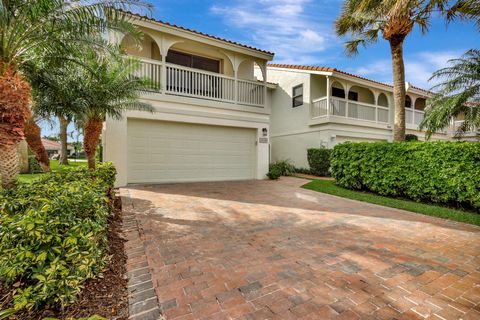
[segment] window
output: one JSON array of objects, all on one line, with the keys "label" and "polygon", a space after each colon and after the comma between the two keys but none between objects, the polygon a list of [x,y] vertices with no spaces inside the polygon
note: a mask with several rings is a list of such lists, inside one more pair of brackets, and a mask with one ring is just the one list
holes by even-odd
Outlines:
[{"label": "window", "polygon": [[407,95],[405,98],[405,108],[407,108],[411,109],[412,107],[412,103],[411,98]]},{"label": "window", "polygon": [[194,55],[177,51],[169,50],[166,60],[166,62],[188,67],[199,69],[212,72],[219,73],[220,71],[220,61],[204,57]]},{"label": "window", "polygon": [[303,85],[299,85],[294,87],[293,86],[292,101],[292,107],[294,108],[303,105]]},{"label": "window", "polygon": [[348,96],[348,100],[353,101],[358,101],[358,93],[353,91],[349,91]]},{"label": "window", "polygon": [[344,90],[340,88],[332,87],[332,96],[334,97],[343,98],[343,99],[345,98],[345,94]]}]

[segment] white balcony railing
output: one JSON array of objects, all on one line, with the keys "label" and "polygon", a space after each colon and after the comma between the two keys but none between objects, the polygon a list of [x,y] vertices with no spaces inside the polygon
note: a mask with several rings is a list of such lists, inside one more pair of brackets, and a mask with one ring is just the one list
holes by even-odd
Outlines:
[{"label": "white balcony railing", "polygon": [[424,117],[424,111],[418,110],[414,110],[407,108],[405,108],[405,121],[406,125],[415,128],[416,130],[422,121],[423,121]]},{"label": "white balcony railing", "polygon": [[388,123],[389,119],[389,109],[385,107],[354,101],[347,101],[349,100],[334,97],[330,97],[330,105],[327,110],[327,100],[326,96],[312,101],[311,112],[312,119],[313,118],[328,116],[336,116],[354,119],[383,123]]},{"label": "white balcony railing", "polygon": [[467,129],[465,132],[461,132],[460,128],[463,126],[464,122],[464,120],[455,120],[457,121],[453,121],[452,131],[452,135],[455,136],[459,135],[468,136],[473,136],[480,135],[480,128],[475,127]]},{"label": "white balcony railing", "polygon": [[154,92],[163,93],[171,95],[184,96],[212,100],[229,103],[236,103],[249,106],[262,107],[265,105],[265,88],[264,84],[259,82],[233,78],[220,74],[182,66],[166,63],[165,66],[159,61],[143,58],[140,62],[141,66],[135,73],[136,76],[148,78],[151,82],[149,89]]}]

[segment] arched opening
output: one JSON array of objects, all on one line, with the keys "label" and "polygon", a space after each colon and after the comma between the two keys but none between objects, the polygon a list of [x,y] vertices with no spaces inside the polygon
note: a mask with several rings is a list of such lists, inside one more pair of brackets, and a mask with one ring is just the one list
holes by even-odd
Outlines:
[{"label": "arched opening", "polygon": [[412,107],[412,101],[410,97],[411,96],[406,95],[405,100],[405,108],[411,109]]},{"label": "arched opening", "polygon": [[414,105],[415,106],[415,110],[418,110],[423,111],[425,109],[426,105],[426,99],[422,98],[417,98]]},{"label": "arched opening", "polygon": [[374,105],[375,103],[375,99],[374,95],[372,91],[366,88],[358,86],[352,86],[349,91],[348,94],[348,100],[351,101],[356,101],[364,103],[366,103]]},{"label": "arched opening", "polygon": [[146,58],[156,60],[161,60],[161,56],[159,48],[155,41],[147,34],[143,34],[145,35],[140,43],[128,35],[124,37],[121,43],[121,47],[123,51],[127,54],[134,56]]},{"label": "arched opening", "polygon": [[388,100],[387,96],[383,93],[380,93],[379,97],[378,95],[378,100],[377,105],[384,107],[389,107]]},{"label": "arched opening", "polygon": [[342,84],[337,81],[334,81],[331,86],[331,96],[334,97],[345,99],[345,91],[342,85]]}]

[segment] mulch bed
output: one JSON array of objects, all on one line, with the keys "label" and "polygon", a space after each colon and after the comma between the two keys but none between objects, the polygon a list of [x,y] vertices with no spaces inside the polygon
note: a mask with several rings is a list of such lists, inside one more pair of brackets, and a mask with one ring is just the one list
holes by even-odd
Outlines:
[{"label": "mulch bed", "polygon": [[[60,319],[86,317],[97,315],[114,320],[124,320],[128,319],[128,303],[127,282],[125,266],[127,257],[124,253],[124,244],[125,240],[121,237],[121,226],[122,216],[120,200],[119,198],[115,207],[114,215],[109,220],[110,227],[108,236],[110,261],[108,269],[103,272],[103,278],[91,279],[86,282],[84,288],[75,303],[69,306],[65,310],[45,309],[32,312],[21,312],[16,314],[12,319],[19,320],[42,319],[46,317],[52,317]],[[11,293],[5,288],[0,285],[0,310],[11,307]]]}]

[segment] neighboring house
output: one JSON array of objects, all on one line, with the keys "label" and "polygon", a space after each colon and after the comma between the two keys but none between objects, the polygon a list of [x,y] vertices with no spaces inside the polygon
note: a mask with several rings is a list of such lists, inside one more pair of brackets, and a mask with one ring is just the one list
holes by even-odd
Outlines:
[{"label": "neighboring house", "polygon": [[[296,167],[308,168],[307,149],[322,147],[331,148],[337,144],[347,141],[357,142],[366,141],[393,141],[394,106],[392,86],[352,74],[333,68],[279,64],[270,64],[267,68],[267,78],[278,85],[277,89],[271,92],[272,109],[270,130],[271,150],[271,161],[290,159]],[[423,140],[425,133],[420,131],[418,127],[424,117],[424,111],[429,92],[407,84],[407,93],[405,109],[406,115],[406,133],[414,134]],[[451,128],[444,131],[435,133],[432,140],[452,140]]]},{"label": "neighboring house", "polygon": [[[266,82],[266,65],[273,57],[273,53],[163,22],[132,14],[132,20],[144,33],[143,43],[139,47],[133,40],[118,34],[110,34],[110,40],[122,45],[127,54],[139,57],[142,65],[137,74],[151,79],[152,83],[149,93],[140,95],[141,100],[152,105],[156,112],[133,111],[127,112],[122,120],[106,119],[102,140],[104,144],[104,159],[114,162],[118,171],[117,185],[122,186],[128,183],[151,183],[263,179],[268,171],[269,161],[269,146],[268,135],[270,119],[270,104],[267,98],[267,91],[276,87]],[[258,81],[254,75],[254,65],[263,73],[262,81]]]},{"label": "neighboring house", "polygon": [[[61,144],[58,142],[51,140],[42,138],[42,143],[46,150],[49,157],[50,158],[54,158],[59,156],[61,148]],[[68,155],[72,155],[71,154],[74,150],[74,149],[71,145],[67,145]]]}]

